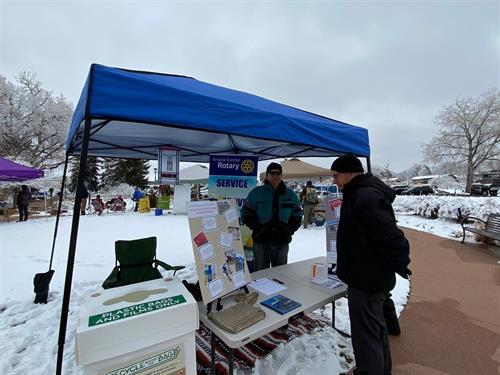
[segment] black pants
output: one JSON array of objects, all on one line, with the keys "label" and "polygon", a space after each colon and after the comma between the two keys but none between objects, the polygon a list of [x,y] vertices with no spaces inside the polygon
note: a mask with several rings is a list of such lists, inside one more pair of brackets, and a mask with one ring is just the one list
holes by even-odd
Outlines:
[{"label": "black pants", "polygon": [[383,313],[383,304],[386,297],[384,293],[369,294],[354,288],[348,286],[348,301],[351,330],[351,335],[356,363],[356,375],[390,375],[392,366],[388,336],[385,319]]},{"label": "black pants", "polygon": [[18,206],[19,214],[19,221],[27,221],[28,217],[28,205],[20,205]]},{"label": "black pants", "polygon": [[287,264],[287,257],[289,249],[289,244],[279,245],[266,245],[254,242],[253,247],[254,259],[253,266],[254,272],[260,270]]}]

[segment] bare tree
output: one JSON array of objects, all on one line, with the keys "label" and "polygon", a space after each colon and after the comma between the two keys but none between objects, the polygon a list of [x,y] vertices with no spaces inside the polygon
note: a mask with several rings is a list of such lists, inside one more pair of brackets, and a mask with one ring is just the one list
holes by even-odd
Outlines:
[{"label": "bare tree", "polygon": [[63,96],[56,97],[49,91],[45,90],[33,74],[22,71],[17,78],[15,83],[10,82],[4,77],[0,75],[0,154],[28,164],[34,167],[45,169],[52,169],[64,163],[64,146],[72,115],[72,107]]},{"label": "bare tree", "polygon": [[500,161],[500,93],[495,89],[490,89],[478,98],[470,98],[466,99],[458,97],[455,103],[444,107],[436,118],[435,122],[439,127],[438,133],[428,144],[424,145],[424,154],[426,159],[436,164],[448,165],[452,163],[458,166],[462,166],[462,170],[466,172],[467,178],[466,191],[470,192],[474,173],[478,167],[487,161]]}]

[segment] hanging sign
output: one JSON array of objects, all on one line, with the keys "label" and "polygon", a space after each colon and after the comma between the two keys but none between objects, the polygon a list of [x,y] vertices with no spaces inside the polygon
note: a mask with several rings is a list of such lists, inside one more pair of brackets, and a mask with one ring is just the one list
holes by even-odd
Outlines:
[{"label": "hanging sign", "polygon": [[[257,178],[258,156],[250,155],[229,154],[227,155],[210,155],[209,181],[208,188],[210,194],[217,199],[223,199],[236,198],[238,209],[242,207],[250,191],[257,186]],[[246,225],[240,225],[241,229],[241,236],[247,257],[248,261],[254,257],[250,250],[252,246],[251,230]]]},{"label": "hanging sign", "polygon": [[209,182],[208,186],[209,192],[216,199],[236,198],[238,201],[238,206],[241,206],[241,202],[246,198],[248,194],[257,184],[257,169],[258,157],[247,155],[210,155]]},{"label": "hanging sign", "polygon": [[327,260],[328,264],[332,265],[331,269],[333,269],[337,262],[337,250],[336,248],[338,227],[340,219],[340,213],[342,202],[342,198],[331,198],[326,200],[325,205],[326,231],[326,238]]},{"label": "hanging sign", "polygon": [[179,150],[175,149],[167,148],[160,148],[158,156],[158,173],[160,185],[173,185],[178,184],[179,180],[179,168],[180,154]]}]

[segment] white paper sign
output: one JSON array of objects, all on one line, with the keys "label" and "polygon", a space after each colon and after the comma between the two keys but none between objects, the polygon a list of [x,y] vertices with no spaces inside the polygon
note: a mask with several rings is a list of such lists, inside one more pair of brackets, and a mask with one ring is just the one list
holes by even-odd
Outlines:
[{"label": "white paper sign", "polygon": [[216,219],[215,217],[209,217],[207,218],[203,218],[203,227],[204,231],[209,231],[214,230],[217,228],[217,224]]},{"label": "white paper sign", "polygon": [[205,244],[200,247],[199,246],[200,258],[201,259],[203,263],[212,258],[216,255],[212,244],[211,242]]},{"label": "white paper sign", "polygon": [[269,295],[271,295],[279,292],[288,288],[283,284],[278,283],[273,281],[266,278],[261,278],[251,282],[249,285],[251,288],[262,294]]},{"label": "white paper sign", "polygon": [[194,202],[188,202],[187,206],[188,212],[188,218],[207,217],[213,217],[218,214],[217,203],[216,201],[198,201]]},{"label": "white paper sign", "polygon": [[237,215],[235,210],[233,209],[227,210],[224,214],[225,217],[227,222],[229,223],[237,219]]},{"label": "white paper sign", "polygon": [[239,288],[245,285],[245,276],[244,271],[240,271],[233,274],[233,281],[235,288]]},{"label": "white paper sign", "polygon": [[220,232],[220,245],[226,247],[231,248],[232,246],[233,237],[232,234],[223,232]]},{"label": "white paper sign", "polygon": [[327,251],[327,263],[330,264],[336,264],[337,262],[336,240],[330,240],[329,243],[329,247]]},{"label": "white paper sign", "polygon": [[221,278],[218,278],[208,283],[207,285],[212,299],[216,297],[224,292],[224,284]]}]

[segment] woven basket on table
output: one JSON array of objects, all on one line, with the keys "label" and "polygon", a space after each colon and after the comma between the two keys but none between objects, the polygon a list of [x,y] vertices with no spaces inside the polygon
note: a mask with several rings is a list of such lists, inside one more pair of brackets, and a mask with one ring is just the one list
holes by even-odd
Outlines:
[{"label": "woven basket on table", "polygon": [[265,313],[261,308],[253,306],[245,302],[241,302],[219,312],[211,312],[208,314],[208,318],[221,328],[231,333],[236,333],[252,325],[265,318]]}]

